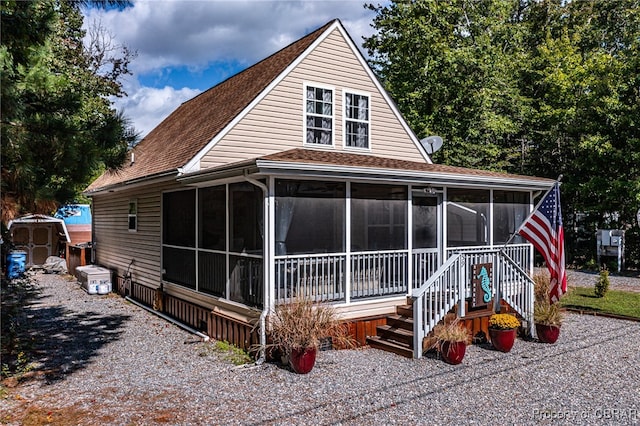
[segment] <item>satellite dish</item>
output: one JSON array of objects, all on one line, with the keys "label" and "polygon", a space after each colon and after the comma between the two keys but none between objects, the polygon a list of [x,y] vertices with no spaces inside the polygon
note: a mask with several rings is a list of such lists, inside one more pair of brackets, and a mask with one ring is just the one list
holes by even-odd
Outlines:
[{"label": "satellite dish", "polygon": [[420,140],[420,142],[428,154],[433,154],[441,148],[443,144],[443,139],[439,136],[430,136]]}]

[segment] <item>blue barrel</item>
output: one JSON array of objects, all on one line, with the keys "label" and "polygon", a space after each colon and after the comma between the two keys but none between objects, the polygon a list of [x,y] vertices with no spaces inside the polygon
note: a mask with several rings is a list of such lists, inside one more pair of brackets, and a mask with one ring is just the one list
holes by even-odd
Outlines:
[{"label": "blue barrel", "polygon": [[7,278],[12,279],[17,278],[23,275],[25,271],[26,259],[27,254],[25,251],[13,250],[8,253],[7,258]]}]

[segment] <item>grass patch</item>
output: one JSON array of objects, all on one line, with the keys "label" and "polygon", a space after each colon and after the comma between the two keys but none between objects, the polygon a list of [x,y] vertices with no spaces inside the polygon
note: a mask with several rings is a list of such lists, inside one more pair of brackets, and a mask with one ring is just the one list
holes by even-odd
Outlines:
[{"label": "grass patch", "polygon": [[253,359],[249,353],[234,345],[225,341],[215,341],[204,343],[199,354],[199,355],[204,357],[214,353],[220,354],[225,360],[230,362],[235,365],[242,365],[252,363]]},{"label": "grass patch", "polygon": [[587,311],[625,316],[640,319],[640,293],[614,290],[609,290],[605,297],[599,298],[595,296],[594,288],[589,287],[575,287],[562,297],[560,302],[561,306],[566,308],[581,309]]}]

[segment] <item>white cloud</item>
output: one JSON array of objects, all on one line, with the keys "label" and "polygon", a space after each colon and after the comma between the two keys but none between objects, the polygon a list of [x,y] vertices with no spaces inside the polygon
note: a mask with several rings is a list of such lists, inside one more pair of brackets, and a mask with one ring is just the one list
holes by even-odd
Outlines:
[{"label": "white cloud", "polygon": [[172,87],[166,86],[162,88],[142,87],[134,87],[130,86],[125,89],[131,94],[127,97],[114,99],[115,107],[119,110],[123,110],[141,136],[143,137],[156,126],[182,103],[192,98],[201,92],[200,90],[184,87],[180,89],[176,89]]},{"label": "white cloud", "polygon": [[369,25],[373,16],[372,12],[364,8],[361,1],[259,1],[255,0],[221,1],[201,1],[163,0],[159,1],[136,1],[134,6],[123,10],[110,10],[90,9],[85,16],[88,24],[97,18],[114,35],[117,42],[137,50],[139,55],[133,66],[134,72],[143,73],[169,66],[188,65],[196,68],[217,61],[237,60],[248,65],[253,64],[334,18],[340,18],[356,43],[360,46],[363,33],[370,34],[372,30]]},{"label": "white cloud", "polygon": [[[183,67],[193,72],[194,79],[198,78],[198,72],[214,64],[234,63],[248,66],[262,59],[335,18],[341,20],[357,46],[361,45],[363,35],[371,35],[374,30],[370,27],[374,14],[363,7],[363,0],[330,1],[324,0],[233,0],[221,1],[167,0],[153,1],[134,1],[134,6],[121,10],[88,9],[85,13],[85,26],[98,20],[114,38],[114,43],[127,46],[139,54],[130,66],[135,78],[145,75],[163,76],[166,67]],[[118,106],[124,107],[126,114],[143,133],[156,125],[181,102],[197,93],[196,89],[168,87],[156,89],[133,84],[127,89],[130,98],[118,101]]]}]

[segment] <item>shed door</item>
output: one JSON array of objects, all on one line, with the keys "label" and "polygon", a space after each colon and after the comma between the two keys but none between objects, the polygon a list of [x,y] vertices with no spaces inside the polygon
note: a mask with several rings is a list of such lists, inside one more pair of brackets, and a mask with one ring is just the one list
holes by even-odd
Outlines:
[{"label": "shed door", "polygon": [[12,234],[12,240],[15,246],[15,249],[18,250],[25,251],[27,255],[26,258],[26,265],[31,265],[30,245],[31,235],[30,228],[26,226],[14,225],[11,230]]},{"label": "shed door", "polygon": [[45,263],[47,257],[51,256],[52,250],[52,224],[40,224],[33,227],[32,232],[33,232],[32,237],[31,252],[33,264],[40,265]]}]

